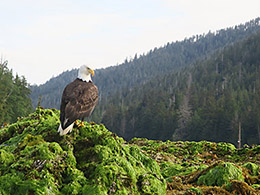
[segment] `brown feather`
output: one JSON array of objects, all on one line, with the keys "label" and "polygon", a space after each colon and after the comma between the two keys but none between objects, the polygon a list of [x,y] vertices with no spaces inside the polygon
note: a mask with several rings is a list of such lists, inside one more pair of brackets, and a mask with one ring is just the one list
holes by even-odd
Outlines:
[{"label": "brown feather", "polygon": [[[98,90],[96,86],[90,81],[91,82],[86,82],[79,79],[76,79],[65,87],[62,97],[61,102],[60,113],[61,111],[60,117],[62,128],[64,129],[74,122],[75,120],[84,118],[90,116],[94,109],[98,101]],[[65,120],[68,119],[67,121]]]}]

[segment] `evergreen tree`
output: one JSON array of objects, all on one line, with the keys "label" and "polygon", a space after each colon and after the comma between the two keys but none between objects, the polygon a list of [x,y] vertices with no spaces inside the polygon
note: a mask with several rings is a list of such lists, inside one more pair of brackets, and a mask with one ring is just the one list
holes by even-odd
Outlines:
[{"label": "evergreen tree", "polygon": [[0,118],[0,124],[12,122],[15,122],[17,119],[17,117],[25,116],[26,115],[32,111],[32,107],[31,100],[29,97],[31,91],[28,87],[28,83],[24,77],[20,78],[17,74],[14,78],[12,73],[13,72],[9,70],[7,66],[8,62],[4,61],[0,63]]},{"label": "evergreen tree", "polygon": [[[222,141],[231,142],[237,145],[239,127],[241,127],[242,135],[242,144],[260,143],[260,121],[259,117],[260,107],[259,101],[260,97],[260,32],[259,17],[245,24],[202,35],[194,36],[178,42],[170,43],[163,47],[152,50],[146,54],[127,60],[121,65],[98,70],[93,80],[98,85],[100,100],[90,120],[104,123],[109,129],[128,139],[135,137],[146,137],[152,139],[160,139],[164,140],[172,139],[173,134],[176,140],[207,140],[220,142]],[[62,90],[66,84],[76,77],[76,70],[72,70],[73,76],[67,72],[62,73],[59,77],[52,79],[44,85],[31,88],[34,92],[33,96],[38,103],[38,96],[42,94],[42,105],[48,107],[58,107]]]}]

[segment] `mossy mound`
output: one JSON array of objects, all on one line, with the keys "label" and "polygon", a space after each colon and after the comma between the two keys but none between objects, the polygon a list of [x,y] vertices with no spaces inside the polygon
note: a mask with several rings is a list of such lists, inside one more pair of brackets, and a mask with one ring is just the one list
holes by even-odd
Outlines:
[{"label": "mossy mound", "polygon": [[128,142],[107,130],[104,126],[85,122],[85,127],[75,127],[69,135],[61,136],[56,132],[59,124],[59,111],[52,109],[45,109],[37,108],[35,112],[25,118],[21,118],[15,123],[0,129],[0,194],[129,194],[229,194],[260,194],[260,176],[259,172],[260,160],[260,146],[246,146],[240,150],[230,143],[217,143],[204,141],[198,142],[176,142],[166,141],[166,142],[136,138]]},{"label": "mossy mound", "polygon": [[233,180],[244,181],[244,178],[242,173],[242,169],[238,167],[231,163],[219,163],[218,165],[210,169],[203,175],[198,178],[198,182],[196,182],[200,185],[215,186],[221,186],[224,184],[228,184],[230,180]]},{"label": "mossy mound", "polygon": [[233,145],[229,143],[217,143],[205,141],[197,142],[181,141],[175,142],[167,141],[165,142],[153,140],[149,140],[142,138],[135,138],[128,143],[137,146],[147,155],[157,161],[160,166],[162,174],[167,181],[167,194],[248,194],[260,194],[260,176],[259,172],[260,160],[260,146],[246,146],[242,149],[238,149]]},{"label": "mossy mound", "polygon": [[258,176],[259,174],[259,166],[257,164],[250,162],[245,163],[242,167],[245,167],[248,171],[250,174],[250,175],[254,176]]},{"label": "mossy mound", "polygon": [[102,125],[84,123],[86,127],[74,128],[71,134],[64,136],[59,136],[57,132],[59,121],[59,111],[52,109],[45,109],[37,108],[36,112],[24,118],[19,119],[16,123],[12,124],[0,129],[0,194],[106,194],[166,194],[166,182],[160,172],[160,167],[154,159],[148,157],[136,146],[132,145],[128,145],[125,141],[109,131]]}]

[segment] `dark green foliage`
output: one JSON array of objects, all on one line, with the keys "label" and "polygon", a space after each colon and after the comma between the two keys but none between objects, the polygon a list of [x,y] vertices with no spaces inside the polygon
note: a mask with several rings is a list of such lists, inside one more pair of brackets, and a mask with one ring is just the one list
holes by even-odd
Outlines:
[{"label": "dark green foliage", "polygon": [[14,77],[11,70],[9,70],[7,66],[8,62],[6,61],[2,62],[1,60],[0,65],[0,127],[4,123],[14,122],[16,121],[18,117],[24,116],[33,111],[32,108],[31,100],[30,100],[29,96],[31,92],[28,86],[26,79],[23,77],[18,77],[18,74]]},{"label": "dark green foliage", "polygon": [[60,104],[62,92],[66,85],[76,79],[77,75],[77,70],[73,69],[74,70],[64,72],[59,76],[56,78],[52,78],[44,84],[39,86],[35,85],[31,86],[32,93],[31,96],[33,107],[39,106],[38,104],[39,102],[41,107],[42,106],[46,108],[55,108],[60,109]]},{"label": "dark green foliage", "polygon": [[[260,73],[259,69],[260,43],[259,33],[260,27],[258,18],[243,25],[225,29],[216,32],[194,37],[178,42],[170,43],[161,48],[155,49],[139,57],[135,57],[118,66],[97,70],[93,81],[98,85],[100,97],[99,103],[90,119],[105,124],[107,128],[128,140],[134,137],[145,137],[150,139],[171,140],[191,140],[195,141],[206,140],[220,142],[231,142],[237,146],[239,124],[241,124],[242,134],[242,144],[260,144],[260,117],[259,113],[260,107],[259,101],[260,97]],[[33,87],[33,103],[37,106],[38,96],[42,94],[42,107],[58,107],[62,91],[65,85],[76,77],[76,69],[71,72],[67,72],[39,87]]]},{"label": "dark green foliage", "polygon": [[[238,126],[241,122],[242,130],[242,143],[255,144],[260,142],[258,138],[259,132],[259,110],[260,106],[259,102],[260,94],[259,81],[260,71],[260,58],[253,57],[256,55],[260,56],[260,42],[260,32],[246,40],[233,45],[225,49],[210,60],[199,63],[196,67],[192,69],[193,76],[196,80],[192,86],[191,99],[190,103],[193,107],[194,116],[191,120],[187,128],[189,133],[188,139],[197,140],[205,139],[210,140],[231,142],[235,144],[238,139]],[[216,65],[218,65],[218,70],[216,73]]]},{"label": "dark green foliage", "polygon": [[[260,64],[260,32],[250,37],[226,47],[218,51],[206,60],[200,60],[179,72],[174,71],[160,77],[130,91],[126,90],[121,94],[127,94],[123,96],[119,94],[113,96],[107,104],[107,108],[103,114],[102,122],[110,129],[127,139],[134,137],[146,137],[150,139],[173,140],[196,140],[194,141],[206,140],[220,142],[230,142],[237,145],[239,124],[241,124],[242,134],[242,144],[256,144],[260,143],[259,136],[260,130],[259,115],[260,105],[258,100],[260,99],[260,74],[259,68]],[[97,112],[103,108],[97,106]],[[178,129],[179,136],[175,136]]]},{"label": "dark green foliage", "polygon": [[16,123],[6,126],[0,130],[0,167],[0,194],[106,194],[166,194],[166,183],[160,172],[160,169],[156,161],[143,154],[138,147],[129,145],[121,138],[110,132],[102,125],[85,123],[85,127],[78,128],[74,128],[72,134],[61,137],[57,132],[59,121],[59,112],[54,109],[50,110],[37,108],[35,112],[26,117],[19,119]]},{"label": "dark green foliage", "polygon": [[[260,26],[258,24],[259,18],[256,19],[251,21],[234,27],[220,30],[215,33],[210,32],[206,34],[193,36],[182,41],[177,41],[172,43],[168,43],[164,46],[160,48],[155,48],[144,54],[139,56],[135,55],[133,59],[127,60],[123,63],[119,65],[97,70],[94,78],[93,79],[99,90],[102,95],[102,99],[100,101],[101,107],[106,105],[107,101],[110,100],[110,96],[119,96],[120,99],[128,94],[135,86],[139,86],[142,91],[142,85],[151,80],[158,82],[159,79],[167,73],[173,70],[178,70],[182,67],[190,66],[192,64],[197,60],[202,58],[204,59],[210,57],[215,51],[235,42],[243,39],[255,33],[260,30]],[[60,98],[63,90],[65,86],[76,78],[78,70],[74,69],[73,70],[64,72],[57,77],[51,79],[44,84],[39,86],[32,86],[32,98],[33,106],[36,107],[40,96],[42,97],[41,106],[48,108],[59,108]],[[103,107],[101,111],[105,111]],[[172,83],[174,88],[175,83]],[[122,103],[122,101],[117,103]]]}]

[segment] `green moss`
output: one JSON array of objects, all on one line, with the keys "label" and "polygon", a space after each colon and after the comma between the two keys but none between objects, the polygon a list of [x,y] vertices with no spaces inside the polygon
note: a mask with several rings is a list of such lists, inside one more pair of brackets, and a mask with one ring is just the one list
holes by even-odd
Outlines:
[{"label": "green moss", "polygon": [[[99,188],[85,187],[86,189],[91,190],[99,191],[102,189],[102,193],[106,193],[109,189],[113,191],[122,193],[131,191],[137,193],[141,190],[144,191],[142,185],[138,187],[140,184],[139,179],[141,175],[154,173],[153,179],[150,178],[151,187],[156,185],[155,189],[151,189],[154,191],[165,191],[166,187],[165,181],[160,173],[158,164],[153,160],[147,157],[141,153],[139,148],[131,146],[131,147],[126,146],[118,145],[118,142],[112,141],[107,145],[96,145],[91,149],[81,150],[81,156],[90,156],[92,157],[87,159],[83,158],[84,159],[77,158],[80,160],[79,164],[82,170],[86,170],[87,175],[90,180],[90,184],[95,186],[99,186]],[[101,142],[103,144],[107,144],[106,140]],[[79,146],[75,145],[76,150]],[[159,182],[155,182],[156,179]]]},{"label": "green moss", "polygon": [[260,184],[253,184],[251,187],[255,189],[258,189],[259,191],[260,187]]},{"label": "green moss", "polygon": [[191,194],[202,195],[203,194],[202,190],[199,189],[194,187],[191,187],[191,188],[187,190],[184,194]]},{"label": "green moss", "polygon": [[231,163],[222,163],[210,169],[203,175],[198,178],[198,185],[217,186],[221,186],[224,184],[230,183],[228,182],[231,180],[235,180],[244,181],[244,178],[242,174],[242,170],[233,164]]},{"label": "green moss", "polygon": [[233,144],[229,143],[224,143],[222,142],[217,144],[217,148],[216,149],[218,154],[220,155],[224,155],[233,154],[236,150],[236,148]]},{"label": "green moss", "polygon": [[62,173],[67,177],[63,177],[63,186],[60,191],[61,191],[61,194],[78,194],[82,193],[82,189],[83,187],[87,182],[86,177],[85,177],[83,172],[75,168],[69,167]]},{"label": "green moss", "polygon": [[[82,194],[86,195],[90,194],[101,195],[106,194],[108,193],[103,190],[105,189],[102,189],[102,187],[98,185],[94,185],[90,184],[91,185],[84,185],[83,189],[82,190]],[[126,195],[127,193],[121,193],[124,195],[124,194]]]},{"label": "green moss", "polygon": [[45,176],[42,180],[26,180],[26,178],[22,173],[16,172],[12,172],[14,173],[9,173],[4,175],[0,177],[0,194],[22,194],[20,195],[27,194],[59,194],[59,190],[58,192],[57,187],[53,182],[53,178],[51,178],[47,173]]},{"label": "green moss", "polygon": [[[234,145],[229,143],[217,143],[205,141],[197,142],[180,141],[174,142],[168,141],[164,142],[152,140],[148,140],[143,138],[135,138],[128,143],[142,148],[142,152],[158,162],[160,167],[162,174],[168,183],[168,194],[199,194],[199,192],[191,191],[194,188],[201,190],[203,194],[228,194],[233,191],[238,194],[246,192],[248,194],[253,193],[260,194],[259,189],[254,190],[249,185],[259,183],[259,175],[258,170],[260,159],[260,153],[259,146],[250,146],[240,149],[236,149]],[[199,182],[202,186],[198,186]],[[214,185],[219,185],[219,187]]]},{"label": "green moss", "polygon": [[27,134],[23,139],[22,141],[21,139],[21,143],[20,141],[18,145],[20,149],[21,148],[22,148],[26,146],[32,146],[40,144],[45,142],[41,135],[35,136],[30,135],[32,134]]},{"label": "green moss", "polygon": [[162,174],[167,180],[171,180],[171,177],[175,176],[179,175],[178,176],[191,174],[191,173],[199,170],[200,171],[208,167],[206,166],[208,165],[200,164],[202,165],[192,166],[193,165],[184,166],[179,164],[167,162],[165,162],[161,164],[161,168]]},{"label": "green moss", "polygon": [[225,189],[229,192],[233,194],[251,194],[256,195],[254,194],[259,194],[259,191],[255,190],[254,188],[250,186],[245,182],[236,180],[232,180],[231,182],[226,185],[224,185],[224,189]]},{"label": "green moss", "polygon": [[163,181],[163,178],[159,179],[158,180],[158,176],[155,174],[149,173],[151,174],[144,174],[140,176],[139,175],[138,181],[138,185],[141,191],[141,194],[152,194],[150,195],[157,194],[166,194],[166,191],[162,188],[157,188],[157,186],[161,186]]},{"label": "green moss", "polygon": [[231,143],[217,143],[205,141],[198,142],[178,141],[179,142],[149,140],[144,138],[135,138],[128,143],[121,138],[106,129],[104,125],[100,125],[93,123],[84,123],[85,127],[75,127],[72,132],[62,137],[56,132],[59,125],[59,111],[52,109],[45,109],[37,108],[35,112],[26,117],[21,118],[15,123],[0,129],[0,194],[120,194],[166,194],[166,186],[168,194],[224,194],[233,193],[242,194],[259,193],[259,174],[260,146],[248,147],[237,150]]},{"label": "green moss", "polygon": [[13,162],[15,157],[14,156],[12,153],[8,152],[3,149],[0,149],[0,168],[3,169]]},{"label": "green moss", "polygon": [[106,194],[166,194],[166,182],[160,172],[160,168],[156,161],[143,154],[138,147],[126,145],[124,140],[109,131],[102,125],[84,123],[86,127],[74,128],[71,134],[64,136],[59,136],[57,130],[59,123],[59,112],[55,110],[37,108],[35,112],[0,130],[0,174],[0,194]]},{"label": "green moss", "polygon": [[259,173],[259,166],[254,163],[250,162],[245,163],[242,167],[244,167],[248,169],[250,174],[253,176],[257,176]]}]

